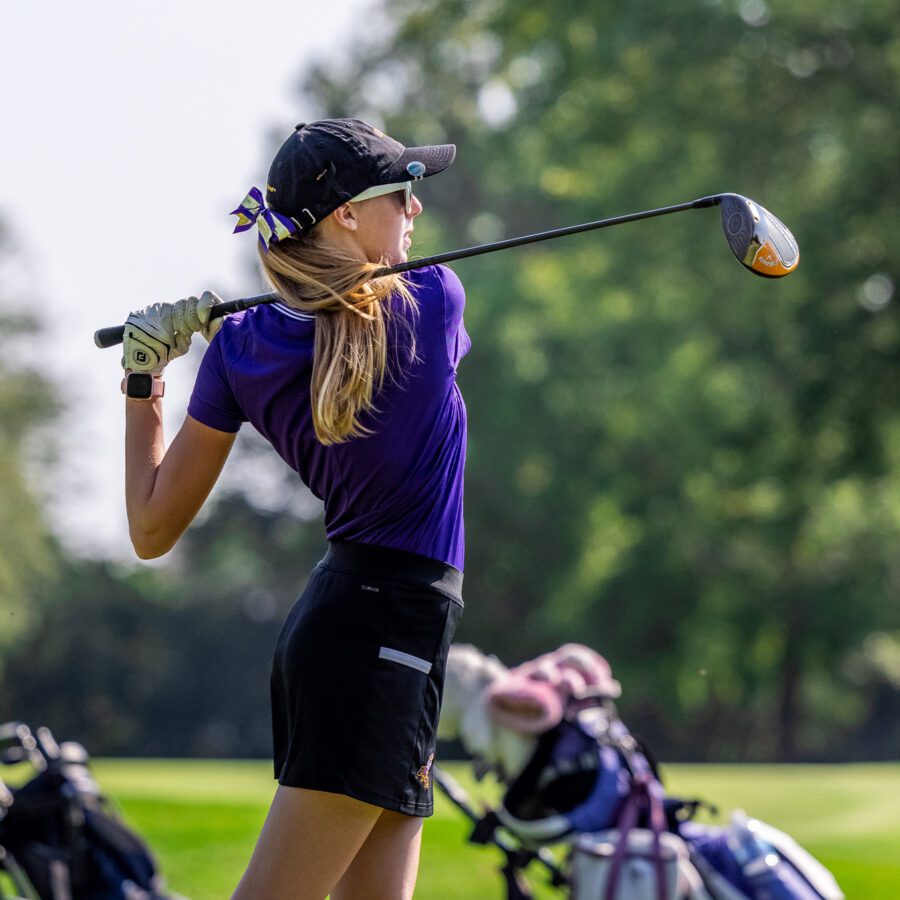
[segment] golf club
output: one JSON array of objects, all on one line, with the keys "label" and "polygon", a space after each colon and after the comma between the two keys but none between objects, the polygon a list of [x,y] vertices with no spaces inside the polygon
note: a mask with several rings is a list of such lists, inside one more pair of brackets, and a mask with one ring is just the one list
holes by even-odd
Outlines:
[{"label": "golf club", "polygon": [[[379,270],[374,277],[380,277],[475,256],[550,239],[692,209],[720,206],[723,231],[734,256],[749,270],[761,276],[773,278],[787,275],[797,267],[799,260],[799,248],[792,234],[780,220],[756,202],[733,192],[705,197],[689,202],[513,238],[410,261]],[[211,311],[212,318],[221,316],[280,299],[275,292],[218,304]],[[124,325],[101,328],[94,335],[95,344],[102,349],[122,343]]]}]

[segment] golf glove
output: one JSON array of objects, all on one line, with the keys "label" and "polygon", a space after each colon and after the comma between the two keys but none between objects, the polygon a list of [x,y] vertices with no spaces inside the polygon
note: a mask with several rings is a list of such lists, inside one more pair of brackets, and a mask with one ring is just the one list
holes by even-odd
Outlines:
[{"label": "golf glove", "polygon": [[215,293],[207,291],[200,298],[190,297],[174,303],[157,303],[130,314],[125,324],[123,339],[123,367],[128,370],[159,375],[170,361],[185,354],[189,349],[193,332],[200,332],[209,342],[221,326],[221,318],[211,319],[210,314],[212,307],[222,301]]}]

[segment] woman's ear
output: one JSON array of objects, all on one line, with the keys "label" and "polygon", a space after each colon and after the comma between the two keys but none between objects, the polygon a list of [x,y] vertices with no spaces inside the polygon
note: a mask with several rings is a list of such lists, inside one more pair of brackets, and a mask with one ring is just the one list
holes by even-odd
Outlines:
[{"label": "woman's ear", "polygon": [[360,225],[355,211],[351,202],[346,202],[333,211],[331,215],[336,225],[350,231],[356,231]]}]

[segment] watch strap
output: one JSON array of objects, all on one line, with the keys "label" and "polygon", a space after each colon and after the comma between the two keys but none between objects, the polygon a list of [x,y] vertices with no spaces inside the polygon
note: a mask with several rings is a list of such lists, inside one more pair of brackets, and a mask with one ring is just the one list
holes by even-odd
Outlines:
[{"label": "watch strap", "polygon": [[164,396],[165,390],[165,382],[161,377],[151,376],[150,382],[151,386],[149,396],[135,396],[129,392],[128,388],[129,378],[133,375],[143,376],[150,373],[142,373],[126,372],[121,382],[120,388],[122,393],[131,399],[142,400],[149,400]]}]

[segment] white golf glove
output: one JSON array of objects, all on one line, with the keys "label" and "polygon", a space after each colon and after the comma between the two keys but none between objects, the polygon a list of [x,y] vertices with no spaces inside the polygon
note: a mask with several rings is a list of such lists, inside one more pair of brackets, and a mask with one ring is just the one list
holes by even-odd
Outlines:
[{"label": "white golf glove", "polygon": [[123,369],[159,375],[170,361],[185,354],[189,349],[193,332],[200,332],[209,342],[222,325],[221,317],[211,320],[210,314],[213,306],[222,301],[214,292],[206,291],[199,297],[190,297],[174,303],[156,303],[142,310],[132,312],[126,321],[123,338]]}]

